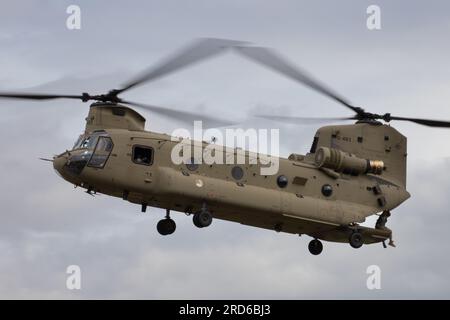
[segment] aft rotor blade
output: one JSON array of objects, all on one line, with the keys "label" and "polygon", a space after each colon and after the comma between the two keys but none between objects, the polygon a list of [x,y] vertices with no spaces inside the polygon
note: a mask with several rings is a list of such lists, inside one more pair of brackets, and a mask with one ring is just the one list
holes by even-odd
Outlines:
[{"label": "aft rotor blade", "polygon": [[117,90],[117,93],[121,93],[145,82],[150,81],[190,65],[215,55],[233,46],[245,44],[245,42],[232,40],[209,38],[205,38],[196,41],[170,58],[156,66],[151,68],[135,79],[125,84],[122,89]]},{"label": "aft rotor blade", "polygon": [[38,100],[48,100],[64,98],[69,99],[78,99],[83,100],[84,97],[81,95],[67,95],[51,94],[29,93],[0,93],[0,98],[13,99],[17,99]]},{"label": "aft rotor blade", "polygon": [[434,120],[417,118],[399,117],[394,116],[390,116],[388,120],[393,120],[408,121],[427,126],[434,127],[446,128],[450,128],[450,122],[448,121]]},{"label": "aft rotor blade", "polygon": [[299,69],[270,49],[262,47],[258,47],[236,46],[235,49],[244,56],[282,74],[293,79],[326,96],[340,103],[358,114],[364,112],[361,108],[352,106],[347,100],[333,91],[305,72]]},{"label": "aft rotor blade", "polygon": [[334,117],[336,118],[330,117],[304,117],[286,116],[264,115],[254,115],[255,117],[267,119],[285,123],[301,124],[305,124],[312,123],[310,124],[318,123],[338,121],[349,120],[353,120],[356,118],[354,117]]},{"label": "aft rotor blade", "polygon": [[151,105],[134,102],[121,100],[121,103],[127,104],[133,106],[139,107],[168,117],[177,119],[186,122],[193,124],[195,120],[196,121],[202,121],[203,128],[208,128],[228,126],[233,124],[232,122],[214,117],[199,113],[190,112],[172,109]]}]

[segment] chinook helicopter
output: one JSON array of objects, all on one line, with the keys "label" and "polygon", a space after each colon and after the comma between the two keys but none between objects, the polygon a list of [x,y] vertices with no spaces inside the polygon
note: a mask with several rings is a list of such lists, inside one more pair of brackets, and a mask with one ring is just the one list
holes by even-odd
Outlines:
[{"label": "chinook helicopter", "polygon": [[[388,124],[392,120],[408,121],[432,127],[450,127],[450,122],[374,114],[352,104],[268,48],[250,46],[243,42],[218,39],[201,39],[120,88],[98,95],[87,94],[70,95],[31,93],[0,93],[0,98],[33,100],[76,99],[85,102],[92,101],[86,121],[85,129],[72,148],[50,159],[55,169],[64,179],[91,194],[100,193],[120,198],[141,206],[141,211],[145,212],[148,206],[166,209],[166,216],[157,223],[157,230],[162,236],[175,233],[176,225],[170,214],[173,210],[193,216],[193,224],[199,228],[209,227],[214,219],[222,219],[260,228],[301,235],[306,234],[313,238],[307,247],[314,256],[323,251],[322,240],[350,244],[354,249],[366,244],[392,242],[392,231],[385,226],[391,211],[410,197],[406,187],[407,161],[407,138]],[[326,120],[356,120],[354,124],[325,126],[318,129],[314,136],[311,148],[307,154],[292,154],[287,158],[279,158],[279,169],[276,175],[260,175],[260,164],[251,164],[250,158],[256,156],[246,151],[244,165],[198,163],[193,159],[177,165],[171,159],[171,153],[179,139],[160,133],[145,131],[145,118],[129,106],[141,108],[177,119],[189,121],[202,120],[209,126],[222,126],[232,123],[219,118],[124,100],[118,95],[135,87],[227,50],[232,49],[242,55],[301,83],[343,105],[353,112],[353,116],[342,118],[322,118]],[[298,123],[306,118],[257,115],[272,120]],[[382,212],[374,228],[360,225],[366,218]],[[236,156],[237,149],[227,150],[228,155]],[[202,142],[196,147],[205,148],[207,143]]]}]

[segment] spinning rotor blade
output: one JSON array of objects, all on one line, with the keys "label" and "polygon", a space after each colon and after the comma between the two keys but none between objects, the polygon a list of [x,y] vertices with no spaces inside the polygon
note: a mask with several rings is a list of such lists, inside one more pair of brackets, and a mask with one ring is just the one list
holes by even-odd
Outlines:
[{"label": "spinning rotor blade", "polygon": [[285,122],[291,122],[295,123],[307,121],[308,122],[326,120],[376,120],[381,119],[387,122],[393,120],[408,121],[427,126],[433,127],[450,128],[450,121],[445,121],[391,116],[389,113],[380,115],[368,112],[359,107],[355,107],[349,103],[346,99],[336,93],[304,71],[297,68],[273,51],[267,48],[258,47],[235,46],[237,52],[252,60],[295,80],[324,95],[342,104],[356,113],[355,117],[341,118],[304,118],[262,115],[259,117]]},{"label": "spinning rotor blade", "polygon": [[[332,121],[353,120],[359,120],[357,116],[353,117],[347,117],[325,118],[319,117],[315,118],[301,117],[296,117],[269,115],[253,115],[256,117],[287,123],[292,123],[296,124],[301,123],[316,123]],[[372,114],[373,119],[382,119],[387,122],[389,122],[392,120],[404,121],[408,121],[427,126],[431,127],[446,128],[450,128],[450,121],[446,121],[434,120],[417,118],[399,117],[389,115],[391,114],[381,115],[376,115]]]},{"label": "spinning rotor blade", "polygon": [[147,82],[185,67],[215,55],[231,47],[244,44],[246,42],[211,38],[205,38],[197,41],[165,61],[143,73],[141,76],[127,83],[120,89],[116,90],[117,94],[121,93],[145,82]]},{"label": "spinning rotor blade", "polygon": [[255,117],[267,119],[285,123],[301,124],[305,124],[312,123],[310,124],[328,122],[347,120],[353,120],[356,118],[352,117],[334,117],[336,118],[331,117],[327,118],[328,117],[296,117],[269,115],[254,115]]},{"label": "spinning rotor blade", "polygon": [[416,118],[400,117],[393,116],[389,116],[389,120],[409,121],[412,122],[423,125],[432,127],[449,128],[450,128],[450,122],[448,121],[433,120]]},{"label": "spinning rotor blade", "polygon": [[66,95],[50,94],[28,93],[0,93],[0,98],[18,99],[37,100],[47,100],[63,98],[70,99],[79,99],[83,100],[84,97],[81,95]]},{"label": "spinning rotor blade", "polygon": [[361,108],[352,106],[348,101],[322,84],[304,71],[302,71],[291,64],[283,58],[273,51],[267,48],[259,47],[254,47],[236,46],[235,49],[244,56],[261,64],[278,72],[299,82],[324,95],[340,103],[358,114],[364,112]]},{"label": "spinning rotor blade", "polygon": [[104,94],[91,95],[87,93],[80,95],[37,94],[31,93],[0,93],[0,98],[36,100],[45,100],[62,98],[75,99],[79,99],[85,102],[91,100],[105,102],[120,103],[121,99],[117,96],[121,93],[145,82],[153,80],[157,78],[175,71],[187,66],[208,58],[221,52],[233,46],[245,44],[244,42],[231,40],[207,38],[197,41],[169,59],[145,72],[139,77],[127,83],[123,88],[111,90]]},{"label": "spinning rotor blade", "polygon": [[122,100],[121,103],[142,108],[159,114],[165,116],[173,118],[178,119],[184,122],[189,122],[192,124],[196,121],[202,121],[203,128],[209,128],[227,126],[233,124],[233,122],[202,114],[198,113],[184,111],[172,109],[151,105],[134,102]]},{"label": "spinning rotor blade", "polygon": [[353,106],[344,98],[311,76],[306,72],[299,69],[270,49],[261,47],[252,47],[244,46],[245,42],[221,39],[206,38],[197,41],[168,59],[145,72],[140,76],[124,85],[121,89],[115,89],[103,94],[91,95],[87,93],[76,95],[29,93],[0,92],[0,99],[21,99],[32,100],[75,99],[85,102],[90,101],[96,101],[108,103],[123,103],[142,108],[170,117],[191,122],[198,120],[204,120],[204,127],[217,127],[235,124],[232,122],[206,115],[190,112],[165,108],[122,100],[118,95],[123,92],[141,84],[158,78],[218,54],[226,49],[234,48],[237,52],[254,61],[297,81],[322,94],[340,103],[356,113],[353,117],[337,118],[307,118],[265,115],[259,115],[259,117],[278,121],[296,123],[310,123],[326,121],[345,120],[373,121],[382,120],[389,122],[393,120],[408,121],[427,126],[433,127],[450,128],[450,121],[445,121],[391,116],[389,113],[383,114],[378,114],[367,112],[363,108]]}]

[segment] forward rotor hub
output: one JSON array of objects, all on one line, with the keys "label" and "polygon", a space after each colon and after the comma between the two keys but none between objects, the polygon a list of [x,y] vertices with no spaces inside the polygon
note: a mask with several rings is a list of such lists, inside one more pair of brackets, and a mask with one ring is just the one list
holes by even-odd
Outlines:
[{"label": "forward rotor hub", "polygon": [[82,101],[85,102],[92,100],[104,102],[120,103],[122,100],[117,96],[119,92],[120,91],[115,89],[110,91],[106,94],[96,95],[91,95],[88,93],[83,93],[82,96]]}]

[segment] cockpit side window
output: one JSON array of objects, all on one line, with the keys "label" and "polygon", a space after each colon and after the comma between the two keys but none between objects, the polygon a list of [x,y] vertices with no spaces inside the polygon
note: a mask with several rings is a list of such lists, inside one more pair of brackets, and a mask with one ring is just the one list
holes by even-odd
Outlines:
[{"label": "cockpit side window", "polygon": [[105,165],[110,155],[113,148],[113,143],[111,138],[106,136],[99,136],[98,139],[95,149],[90,160],[89,161],[88,166],[98,168],[104,168]]},{"label": "cockpit side window", "polygon": [[145,165],[150,166],[153,162],[153,157],[154,153],[153,148],[145,146],[138,145],[134,145],[133,148],[132,157],[132,161],[137,164]]}]

